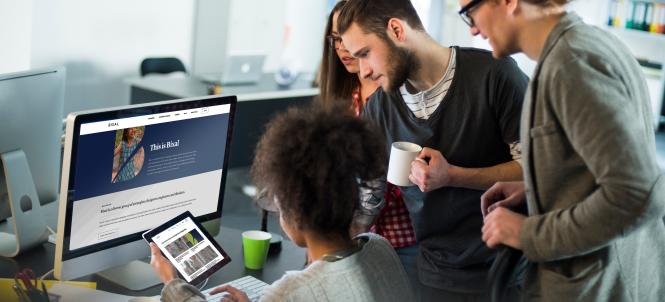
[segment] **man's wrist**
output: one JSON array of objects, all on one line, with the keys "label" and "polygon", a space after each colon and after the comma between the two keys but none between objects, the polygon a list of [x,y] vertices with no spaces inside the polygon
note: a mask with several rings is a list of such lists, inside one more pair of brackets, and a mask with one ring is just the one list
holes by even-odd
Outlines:
[{"label": "man's wrist", "polygon": [[448,164],[447,169],[448,178],[447,183],[444,183],[443,187],[464,187],[462,183],[464,168]]}]

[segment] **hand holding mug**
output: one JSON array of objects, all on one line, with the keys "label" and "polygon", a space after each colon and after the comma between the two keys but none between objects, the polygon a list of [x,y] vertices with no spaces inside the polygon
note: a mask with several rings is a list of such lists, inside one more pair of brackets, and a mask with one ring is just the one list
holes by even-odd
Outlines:
[{"label": "hand holding mug", "polygon": [[427,192],[435,190],[439,188],[451,185],[451,176],[450,172],[452,167],[445,158],[439,151],[425,147],[411,164],[411,171],[409,176],[409,180],[418,186],[422,192]]}]

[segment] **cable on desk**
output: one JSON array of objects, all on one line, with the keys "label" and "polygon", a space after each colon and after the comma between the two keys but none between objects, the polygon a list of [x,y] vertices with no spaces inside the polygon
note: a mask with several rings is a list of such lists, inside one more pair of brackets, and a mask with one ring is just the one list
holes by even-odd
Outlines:
[{"label": "cable on desk", "polygon": [[51,270],[47,272],[39,278],[40,283],[43,283],[44,279],[48,276],[54,272],[54,269],[51,269]]},{"label": "cable on desk", "polygon": [[206,278],[203,282],[201,286],[200,285],[199,289],[201,292],[206,285],[207,285],[209,278]]},{"label": "cable on desk", "polygon": [[52,235],[56,235],[56,233],[50,226],[46,225],[46,227],[51,234]]}]

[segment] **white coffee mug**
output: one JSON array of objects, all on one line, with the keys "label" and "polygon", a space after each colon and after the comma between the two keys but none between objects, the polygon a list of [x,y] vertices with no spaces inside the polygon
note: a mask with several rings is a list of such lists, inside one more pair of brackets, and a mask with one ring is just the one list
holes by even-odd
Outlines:
[{"label": "white coffee mug", "polygon": [[422,147],[416,144],[408,142],[394,142],[391,147],[391,150],[388,169],[387,181],[398,186],[411,186],[414,184],[409,180],[409,176],[411,169],[411,162],[416,159],[422,150]]}]

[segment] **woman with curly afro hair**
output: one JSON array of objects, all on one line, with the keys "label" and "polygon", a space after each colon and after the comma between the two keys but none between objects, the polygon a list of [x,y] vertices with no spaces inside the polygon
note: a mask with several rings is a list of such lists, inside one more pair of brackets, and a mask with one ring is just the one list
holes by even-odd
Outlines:
[{"label": "woman with curly afro hair", "polygon": [[[304,108],[293,108],[273,119],[268,125],[265,133],[258,144],[252,169],[252,173],[259,188],[266,189],[279,211],[281,226],[290,239],[300,247],[306,247],[311,264],[302,271],[289,271],[280,279],[266,288],[260,301],[414,301],[413,294],[405,272],[394,250],[388,241],[376,234],[364,233],[351,238],[349,230],[360,201],[360,194],[364,183],[384,175],[387,156],[382,136],[374,126],[349,114],[339,114],[339,108],[308,107]],[[166,285],[162,293],[162,301],[203,301],[204,297],[196,288],[177,278],[168,279],[159,273]],[[229,294],[221,301],[249,301],[246,294],[230,286],[223,286],[211,291],[215,293],[225,292]]]}]

